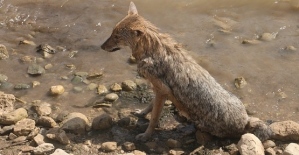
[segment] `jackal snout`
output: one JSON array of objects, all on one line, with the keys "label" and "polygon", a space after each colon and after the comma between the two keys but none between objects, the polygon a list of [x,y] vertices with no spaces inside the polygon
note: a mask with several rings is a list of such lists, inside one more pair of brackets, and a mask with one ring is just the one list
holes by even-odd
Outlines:
[{"label": "jackal snout", "polygon": [[120,48],[119,46],[118,48],[117,41],[116,39],[115,41],[112,37],[114,36],[110,36],[101,46],[102,49],[109,52],[113,52],[121,49]]}]

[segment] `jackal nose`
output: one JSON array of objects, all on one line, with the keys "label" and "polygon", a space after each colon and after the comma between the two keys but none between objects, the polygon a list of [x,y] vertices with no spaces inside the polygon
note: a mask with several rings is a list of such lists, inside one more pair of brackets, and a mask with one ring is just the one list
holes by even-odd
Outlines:
[{"label": "jackal nose", "polygon": [[102,44],[101,47],[101,49],[105,50],[104,44]]}]

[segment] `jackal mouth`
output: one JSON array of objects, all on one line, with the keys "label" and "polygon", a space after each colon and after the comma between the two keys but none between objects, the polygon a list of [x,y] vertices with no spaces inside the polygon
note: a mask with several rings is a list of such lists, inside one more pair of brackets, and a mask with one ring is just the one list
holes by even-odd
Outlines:
[{"label": "jackal mouth", "polygon": [[120,48],[118,47],[116,48],[114,48],[108,52],[114,52],[118,50],[120,50]]}]

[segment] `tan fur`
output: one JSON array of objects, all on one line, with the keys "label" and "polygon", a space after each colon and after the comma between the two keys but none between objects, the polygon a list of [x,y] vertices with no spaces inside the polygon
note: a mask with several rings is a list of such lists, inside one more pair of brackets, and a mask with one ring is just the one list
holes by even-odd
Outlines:
[{"label": "tan fur", "polygon": [[[159,29],[139,15],[133,2],[131,2],[129,9],[128,15],[116,25],[111,35],[101,47],[105,50],[111,52],[118,50],[123,46],[129,46],[132,50],[132,54],[138,61],[138,71],[140,75],[149,80],[152,84],[156,94],[153,105],[151,105],[139,114],[145,115],[152,110],[152,115],[149,126],[145,133],[137,135],[136,139],[144,141],[148,139],[157,125],[164,103],[167,98],[171,100],[182,115],[198,123],[197,127],[203,131],[219,137],[235,137],[239,136],[245,132],[245,127],[248,122],[249,118],[241,101],[235,96],[229,92],[223,89],[209,73],[195,62],[177,42],[172,39],[169,35],[158,32]],[[266,139],[272,132],[266,127],[260,131],[256,131],[261,139]]]}]

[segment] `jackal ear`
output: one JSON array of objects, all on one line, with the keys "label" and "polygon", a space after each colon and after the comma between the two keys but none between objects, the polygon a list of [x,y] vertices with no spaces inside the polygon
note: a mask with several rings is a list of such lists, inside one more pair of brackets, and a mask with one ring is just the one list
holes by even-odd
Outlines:
[{"label": "jackal ear", "polygon": [[128,10],[128,15],[134,15],[138,14],[137,8],[136,7],[134,3],[132,2],[130,2],[129,11]]},{"label": "jackal ear", "polygon": [[135,36],[139,36],[138,37],[143,35],[144,33],[140,30],[134,30],[134,32]]}]

